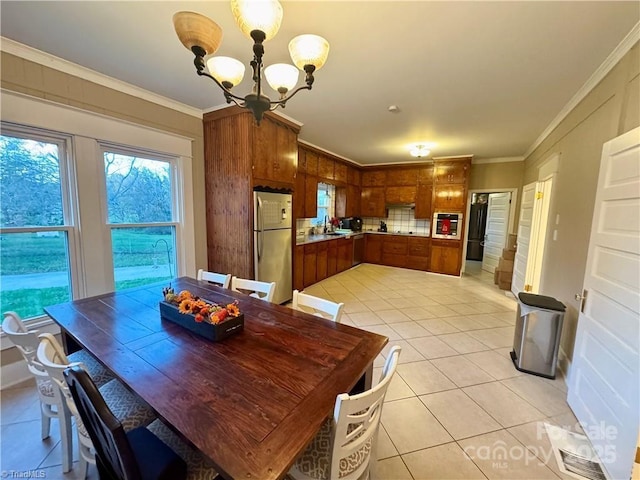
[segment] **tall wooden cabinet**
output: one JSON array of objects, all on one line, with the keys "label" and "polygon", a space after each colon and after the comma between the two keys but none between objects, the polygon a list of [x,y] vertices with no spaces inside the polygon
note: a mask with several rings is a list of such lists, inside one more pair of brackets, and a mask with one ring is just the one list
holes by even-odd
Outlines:
[{"label": "tall wooden cabinet", "polygon": [[299,126],[281,117],[267,113],[258,128],[252,115],[248,110],[237,107],[230,107],[205,114],[203,118],[208,266],[209,270],[227,273],[246,278],[253,278],[253,190],[255,186],[264,186],[294,190],[297,181],[296,174],[298,153],[297,138]]}]

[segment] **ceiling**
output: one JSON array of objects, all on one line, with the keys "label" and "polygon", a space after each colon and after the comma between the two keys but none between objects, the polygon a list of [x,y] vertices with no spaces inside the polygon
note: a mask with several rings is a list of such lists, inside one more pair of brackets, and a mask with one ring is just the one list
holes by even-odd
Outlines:
[{"label": "ceiling", "polygon": [[[316,33],[328,39],[331,45],[328,62],[317,74],[312,92],[300,91],[283,112],[303,124],[300,139],[362,164],[409,162],[408,145],[417,142],[435,142],[431,156],[474,155],[477,159],[522,157],[584,84],[637,23],[640,16],[640,2],[571,2],[283,1],[284,16],[279,35],[265,43],[265,65],[288,61],[288,40],[301,33]],[[196,75],[192,62],[193,55],[180,44],[171,25],[175,11],[190,10],[207,15],[224,29],[224,41],[217,54],[235,57],[248,64],[251,57],[251,43],[235,25],[227,1],[110,1],[64,2],[1,1],[1,32],[2,36],[206,112],[225,103],[221,91],[210,80]],[[248,72],[235,93],[245,94],[251,89]],[[399,113],[388,112],[389,105],[398,105]],[[268,88],[272,100],[277,95]]]}]

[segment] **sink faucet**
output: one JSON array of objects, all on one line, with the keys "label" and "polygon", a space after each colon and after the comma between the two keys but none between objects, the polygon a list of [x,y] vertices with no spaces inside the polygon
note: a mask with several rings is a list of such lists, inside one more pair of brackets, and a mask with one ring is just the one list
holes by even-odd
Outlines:
[{"label": "sink faucet", "polygon": [[327,224],[328,220],[328,215],[325,215],[324,220],[324,233],[326,234],[328,230]]}]

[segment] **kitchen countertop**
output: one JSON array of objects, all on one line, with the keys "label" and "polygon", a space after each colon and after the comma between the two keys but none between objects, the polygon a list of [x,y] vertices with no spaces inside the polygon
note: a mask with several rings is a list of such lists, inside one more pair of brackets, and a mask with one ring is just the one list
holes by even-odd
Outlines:
[{"label": "kitchen countertop", "polygon": [[390,235],[395,235],[430,238],[430,235],[405,232],[381,232],[370,230],[364,230],[360,232],[354,232],[347,234],[332,235],[322,234],[300,236],[296,236],[296,246],[314,243],[328,240],[344,238],[349,238],[359,234],[367,234]]}]

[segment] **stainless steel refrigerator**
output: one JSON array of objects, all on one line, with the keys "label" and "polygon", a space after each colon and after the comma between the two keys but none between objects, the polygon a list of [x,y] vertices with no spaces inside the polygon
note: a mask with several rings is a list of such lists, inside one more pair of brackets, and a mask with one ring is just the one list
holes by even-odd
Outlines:
[{"label": "stainless steel refrigerator", "polygon": [[254,196],[254,272],[256,280],[268,282],[276,282],[276,290],[274,295],[273,302],[279,304],[292,300],[292,222],[292,194],[286,194],[255,191]]}]

